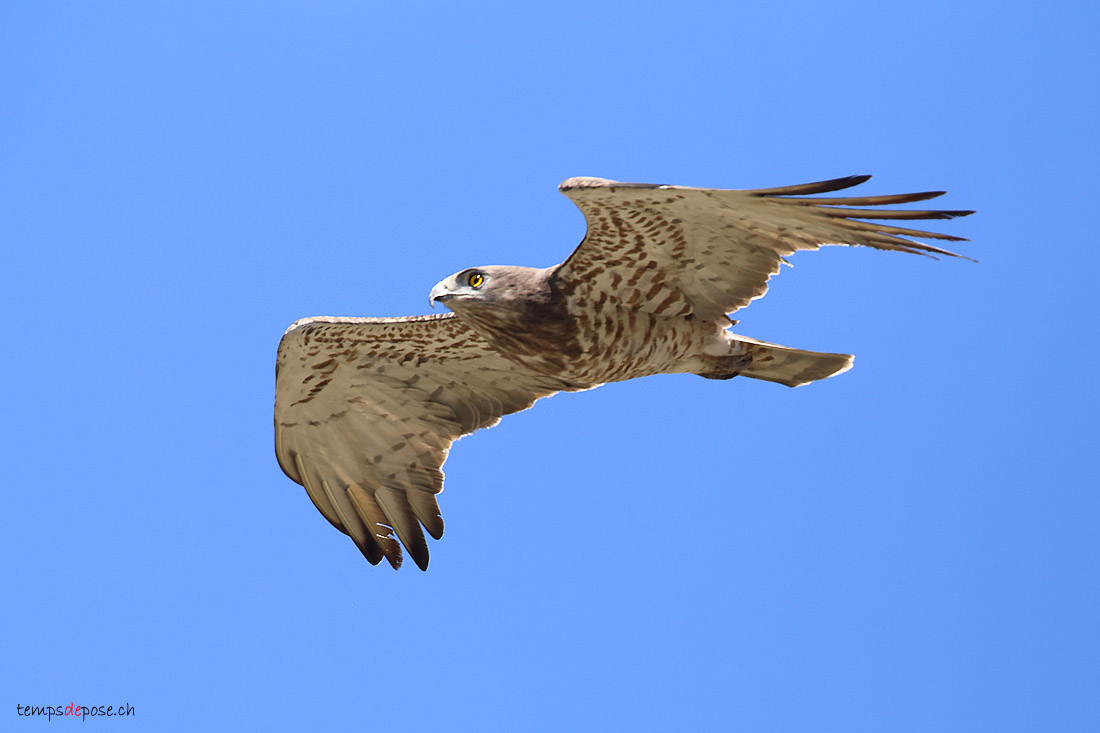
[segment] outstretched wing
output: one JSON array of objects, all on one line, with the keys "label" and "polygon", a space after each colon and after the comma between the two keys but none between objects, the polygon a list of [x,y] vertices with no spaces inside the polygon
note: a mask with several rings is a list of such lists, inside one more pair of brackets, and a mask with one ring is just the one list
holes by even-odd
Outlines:
[{"label": "outstretched wing", "polygon": [[785,255],[826,245],[856,245],[921,254],[960,256],[938,247],[914,241],[910,237],[960,241],[964,238],[862,220],[867,219],[896,220],[943,219],[967,215],[972,211],[883,209],[874,207],[927,200],[942,195],[942,191],[865,197],[810,198],[806,196],[840,190],[865,182],[871,176],[856,176],[781,188],[750,190],[724,190],[616,182],[597,178],[570,178],[559,187],[584,213],[588,228],[583,242],[554,274],[565,295],[587,300],[610,296],[631,307],[659,315],[689,315],[720,319],[766,294],[768,279],[778,271]]},{"label": "outstretched wing", "polygon": [[570,387],[566,383],[530,372],[504,358],[452,314],[403,318],[308,318],[297,322],[285,333],[279,346],[276,373],[275,438],[278,461],[288,477],[305,487],[314,504],[333,525],[350,536],[373,565],[385,557],[395,569],[402,563],[400,540],[421,569],[427,568],[429,555],[421,524],[436,540],[443,535],[443,522],[435,496],[443,489],[442,466],[453,441],[480,428],[495,425],[503,415],[529,408],[536,399]]}]

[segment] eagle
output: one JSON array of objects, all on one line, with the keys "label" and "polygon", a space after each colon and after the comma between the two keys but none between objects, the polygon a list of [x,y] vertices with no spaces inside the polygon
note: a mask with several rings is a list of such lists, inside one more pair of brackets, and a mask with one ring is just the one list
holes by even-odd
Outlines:
[{"label": "eagle", "polygon": [[449,313],[392,318],[311,317],[295,321],[283,335],[276,354],[275,451],[283,472],[305,489],[316,508],[335,528],[348,535],[372,565],[385,558],[395,570],[402,565],[402,545],[421,570],[428,568],[429,552],[424,532],[439,540],[445,527],[436,497],[443,490],[443,464],[454,441],[556,393],[587,390],[607,383],[666,373],[688,373],[719,381],[741,376],[795,387],[839,374],[851,368],[854,356],[789,348],[733,333],[730,315],[766,294],[768,281],[792,253],[828,245],[863,246],[936,257],[959,255],[913,238],[958,241],[964,238],[871,221],[946,219],[967,215],[973,211],[881,208],[936,198],[942,191],[890,195],[819,197],[863,183],[871,176],[851,176],[806,184],[751,190],[728,190],[620,182],[592,177],[569,178],[558,187],[582,211],[588,227],[581,243],[563,263],[550,267],[482,266],[461,270],[432,287],[429,301],[447,306]]}]

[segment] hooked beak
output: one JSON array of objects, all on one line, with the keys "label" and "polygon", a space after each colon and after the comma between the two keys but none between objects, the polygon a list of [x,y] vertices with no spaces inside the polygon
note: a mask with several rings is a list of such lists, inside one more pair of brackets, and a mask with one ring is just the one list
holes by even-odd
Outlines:
[{"label": "hooked beak", "polygon": [[446,285],[446,281],[442,281],[435,285],[431,291],[429,297],[429,304],[433,310],[437,301],[445,304],[447,300],[453,297],[453,293],[450,292]]}]

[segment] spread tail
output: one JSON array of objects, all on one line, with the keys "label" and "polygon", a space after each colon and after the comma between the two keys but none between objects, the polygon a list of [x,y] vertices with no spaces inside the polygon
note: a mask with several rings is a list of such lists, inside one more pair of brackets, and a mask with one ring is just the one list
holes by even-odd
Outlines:
[{"label": "spread tail", "polygon": [[742,343],[746,352],[752,356],[752,361],[740,371],[740,376],[779,383],[790,387],[794,387],[830,377],[848,370],[852,367],[854,359],[852,355],[808,351],[786,347],[738,335],[730,334],[730,341]]}]

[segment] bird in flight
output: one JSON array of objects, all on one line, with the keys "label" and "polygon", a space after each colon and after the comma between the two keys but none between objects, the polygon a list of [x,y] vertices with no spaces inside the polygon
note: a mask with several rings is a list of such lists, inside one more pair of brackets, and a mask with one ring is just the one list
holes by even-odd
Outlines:
[{"label": "bird in flight", "polygon": [[282,471],[304,487],[317,509],[375,565],[384,558],[396,569],[402,564],[402,545],[423,571],[430,555],[423,530],[438,540],[445,529],[436,497],[443,489],[443,466],[452,442],[557,392],[587,390],[606,383],[665,373],[688,373],[719,380],[742,376],[794,387],[842,373],[852,366],[853,356],[789,348],[733,333],[730,315],[766,293],[768,281],[790,254],[827,245],[863,246],[926,255],[960,256],[916,239],[964,241],[959,237],[870,221],[950,219],[973,211],[882,208],[940,197],[941,191],[891,195],[820,197],[865,182],[870,176],[850,177],[770,189],[726,190],[629,183],[586,177],[566,179],[559,188],[584,214],[588,229],[582,242],[564,262],[553,267],[483,266],[462,270],[433,286],[429,298],[450,308],[448,314],[392,318],[311,317],[294,322],[281,338],[276,365],[275,450]]}]

